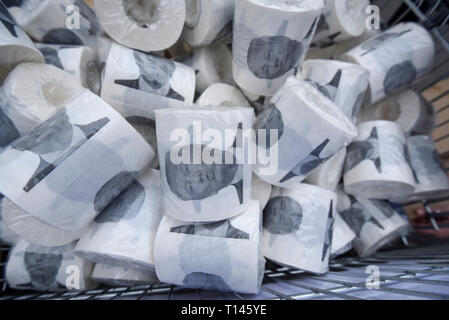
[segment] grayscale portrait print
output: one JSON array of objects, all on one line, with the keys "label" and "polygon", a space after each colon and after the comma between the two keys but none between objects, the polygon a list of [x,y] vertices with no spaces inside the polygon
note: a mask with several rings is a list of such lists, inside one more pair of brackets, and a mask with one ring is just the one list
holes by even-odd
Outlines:
[{"label": "grayscale portrait print", "polygon": [[51,288],[58,285],[56,282],[56,278],[64,256],[60,253],[39,253],[33,252],[34,245],[29,245],[24,255],[24,264],[27,271],[30,277],[31,283],[20,285],[26,287],[31,287],[39,289],[46,289]]},{"label": "grayscale portrait print", "polygon": [[362,54],[362,56],[376,50],[383,45],[394,40],[411,31],[411,29],[408,29],[401,32],[385,33],[383,33],[375,37],[364,42],[361,46],[361,48],[366,51]]},{"label": "grayscale portrait print", "polygon": [[231,292],[233,291],[220,276],[202,272],[194,272],[189,274],[185,277],[182,284],[188,288],[204,290],[210,290],[222,292]]},{"label": "grayscale portrait print", "polygon": [[128,87],[146,92],[182,101],[186,99],[177,92],[172,89],[170,85],[170,80],[176,67],[175,63],[173,61],[135,50],[133,50],[135,61],[139,68],[140,72],[140,77],[132,80],[115,80],[115,83]]},{"label": "grayscale portrait print", "polygon": [[334,101],[338,90],[341,79],[342,74],[342,70],[340,69],[339,69],[330,82],[324,85],[320,85],[320,84],[314,81],[310,80],[305,80],[319,90],[323,95],[332,101]]},{"label": "grayscale portrait print", "polygon": [[6,147],[8,145],[13,141],[18,138],[19,138],[20,134],[18,130],[12,122],[2,110],[0,105],[0,129],[1,127],[0,136],[0,148]]},{"label": "grayscale portrait print", "polygon": [[[5,27],[13,37],[17,38],[18,37],[17,33],[15,29],[16,24],[14,20],[11,16],[7,8],[0,2],[0,20]],[[6,6],[8,6],[8,2],[7,1]]]},{"label": "grayscale portrait print", "polygon": [[[258,116],[253,126],[255,131],[256,137],[256,143],[260,146],[264,146],[265,148],[269,148],[276,144],[281,138],[283,134],[284,130],[284,124],[281,112],[277,109],[276,104],[270,103],[266,109]],[[276,130],[277,134],[277,140],[271,137],[271,130]],[[265,133],[265,141],[262,139]],[[258,130],[265,130],[261,132]],[[263,143],[265,142],[265,146]]]},{"label": "grayscale portrait print", "polygon": [[58,55],[58,50],[55,49],[50,47],[43,47],[39,49],[40,51],[43,55],[46,63],[49,64],[50,64],[58,68],[63,69],[63,67],[60,59]]},{"label": "grayscale portrait print", "polygon": [[334,226],[335,220],[333,216],[333,200],[331,200],[330,205],[330,207],[328,215],[328,220],[326,226],[325,240],[324,242],[322,256],[321,261],[324,261],[326,254],[332,243]]},{"label": "grayscale portrait print", "polygon": [[297,232],[300,227],[303,215],[301,205],[291,197],[278,196],[269,200],[269,201],[263,212],[263,228],[273,234],[285,235]]},{"label": "grayscale portrait print", "polygon": [[179,226],[170,228],[170,232],[175,233],[187,234],[201,236],[210,237],[214,237],[232,239],[249,239],[249,234],[232,226],[229,220],[224,220],[216,222],[208,223],[199,223]]},{"label": "grayscale portrait print", "polygon": [[329,143],[331,139],[326,139],[316,148],[304,159],[299,162],[295,167],[280,180],[280,183],[283,183],[295,177],[301,177],[305,176],[329,158],[321,158],[321,154],[326,147]]},{"label": "grayscale portrait print", "polygon": [[393,66],[389,69],[385,77],[383,87],[384,85],[384,90],[386,94],[390,94],[396,91],[413,82],[417,76],[417,71],[415,67],[411,61],[407,61],[400,63]]},{"label": "grayscale portrait print", "polygon": [[378,135],[377,131],[377,127],[373,127],[370,135],[367,140],[361,141],[356,141],[349,145],[347,155],[345,162],[345,166],[344,171],[345,173],[351,170],[360,164],[363,160],[369,160],[373,162],[378,172],[382,173],[381,159],[380,157]]},{"label": "grayscale portrait print", "polygon": [[383,230],[384,228],[377,220],[368,213],[366,211],[362,205],[358,202],[351,196],[349,196],[351,200],[351,206],[347,209],[340,212],[340,214],[343,219],[354,232],[358,236],[360,236],[362,230],[365,224],[369,222],[373,224],[379,228]]}]

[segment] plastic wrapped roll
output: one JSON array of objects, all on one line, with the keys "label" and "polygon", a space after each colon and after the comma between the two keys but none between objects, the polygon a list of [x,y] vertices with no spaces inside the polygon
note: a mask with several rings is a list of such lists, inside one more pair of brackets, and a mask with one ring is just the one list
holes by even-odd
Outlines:
[{"label": "plastic wrapped roll", "polygon": [[79,290],[82,291],[93,289],[98,285],[89,279],[94,265],[73,255],[74,244],[70,244],[62,247],[43,247],[28,243],[24,240],[20,240],[10,253],[6,266],[5,277],[9,287],[20,290],[55,291]]},{"label": "plastic wrapped roll", "polygon": [[204,224],[190,224],[176,220],[168,216],[163,216],[157,235],[155,245],[156,273],[161,282],[182,286],[190,288],[228,292],[234,291],[244,293],[254,294],[259,293],[263,278],[265,261],[261,253],[261,212],[257,201],[252,201],[245,212],[231,219]]},{"label": "plastic wrapped roll", "polygon": [[338,201],[339,213],[343,219],[353,231],[356,235],[356,239],[353,242],[353,246],[359,255],[363,257],[370,256],[387,244],[399,237],[408,229],[408,224],[389,204],[383,201],[375,200],[357,199],[350,196],[339,190],[338,197]]},{"label": "plastic wrapped roll", "polygon": [[125,117],[136,116],[154,120],[154,110],[161,108],[178,107],[192,104],[195,92],[195,74],[193,69],[185,65],[163,58],[128,48],[115,43],[111,47],[103,75],[101,97],[110,104]]},{"label": "plastic wrapped roll", "polygon": [[130,187],[113,200],[95,219],[95,223],[81,237],[75,249],[75,254],[86,260],[98,263],[148,270],[154,270],[154,240],[162,215],[160,208],[160,199],[161,195],[159,171],[150,169],[140,174]]},{"label": "plastic wrapped roll", "polygon": [[131,287],[141,285],[146,285],[159,283],[155,271],[151,271],[128,268],[127,267],[111,266],[103,264],[95,264],[92,274],[92,280],[99,283],[103,283],[112,286],[120,286]]},{"label": "plastic wrapped roll", "polygon": [[412,193],[415,189],[415,184],[412,171],[410,167],[410,162],[407,156],[407,149],[406,140],[403,132],[395,123],[388,121],[372,121],[363,123],[358,126],[359,131],[359,135],[355,141],[348,147],[344,170],[344,188],[346,192],[357,197],[369,199],[386,199],[402,197]]},{"label": "plastic wrapped roll", "polygon": [[264,209],[268,202],[269,201],[272,190],[272,185],[260,179],[257,175],[253,174],[252,179],[252,199],[259,201],[260,206],[262,211]]},{"label": "plastic wrapped roll", "polygon": [[340,60],[340,57],[347,52],[352,49],[356,47],[362,43],[378,35],[382,31],[375,29],[371,30],[365,30],[364,34],[362,36],[353,38],[336,43],[333,46],[332,59],[336,60]]},{"label": "plastic wrapped roll", "polygon": [[16,23],[4,5],[0,2],[0,62],[0,84],[1,84],[10,71],[16,67],[19,63],[34,62],[39,63],[44,62],[42,55],[36,48],[28,36]]},{"label": "plastic wrapped roll", "polygon": [[332,240],[331,251],[331,258],[341,255],[352,249],[352,242],[356,236],[355,234],[347,224],[338,212],[335,212],[335,218],[334,227]]},{"label": "plastic wrapped roll", "polygon": [[[9,9],[11,13],[17,21],[31,37],[41,43],[75,45],[81,46],[85,45],[95,47],[96,43],[96,37],[99,32],[99,25],[95,14],[91,8],[82,0],[28,0],[15,2],[9,1],[11,3]],[[73,6],[79,9],[79,15],[75,15],[74,11],[69,9]],[[79,25],[75,22],[79,16]]]},{"label": "plastic wrapped roll", "polygon": [[216,107],[208,106],[185,109],[166,109],[156,111],[158,151],[162,185],[162,197],[164,213],[182,221],[203,222],[216,221],[230,218],[246,210],[251,196],[251,165],[247,158],[252,154],[252,144],[243,142],[244,133],[249,131],[252,125],[254,116],[253,110],[249,108]]},{"label": "plastic wrapped roll", "polygon": [[249,103],[244,96],[239,90],[232,86],[225,84],[214,84],[204,91],[202,95],[198,99],[196,102],[199,106],[205,106],[210,105],[226,107],[250,107]]},{"label": "plastic wrapped roll", "polygon": [[318,20],[324,5],[322,0],[291,1],[287,0],[276,1],[266,0],[242,0],[236,1],[234,23],[233,46],[233,74],[235,82],[241,87],[253,93],[268,96],[272,96],[283,84],[288,76],[294,75],[301,66],[314,34]]},{"label": "plastic wrapped roll", "polygon": [[396,25],[375,37],[368,40],[344,54],[342,57],[343,60],[359,64],[370,72],[368,101],[373,104],[385,97],[409,85],[416,79],[428,71],[431,67],[433,63],[435,48],[433,40],[428,31],[420,25],[415,23],[409,22]]},{"label": "plastic wrapped roll", "polygon": [[361,121],[382,120],[387,120],[396,122],[406,133],[411,135],[422,134],[430,135],[434,131],[436,124],[436,113],[432,105],[428,102],[416,91],[408,89],[385,99],[372,106],[365,105],[362,110],[360,117]]},{"label": "plastic wrapped roll", "polygon": [[346,156],[347,152],[346,148],[343,148],[322,165],[313,170],[306,180],[309,183],[331,191],[335,190],[339,183],[341,179]]},{"label": "plastic wrapped roll", "polygon": [[182,32],[186,15],[185,0],[150,0],[146,1],[132,0],[95,0],[95,11],[102,26],[107,34],[113,39],[119,43],[131,48],[147,52],[164,50],[172,46],[178,39]]},{"label": "plastic wrapped roll", "polygon": [[4,213],[4,211],[9,209],[11,205],[13,205],[9,200],[5,198],[0,193],[0,244],[5,244],[12,245],[16,244],[19,239],[18,235],[11,231],[3,221],[2,217]]},{"label": "plastic wrapped roll", "polygon": [[76,77],[83,86],[89,89],[96,94],[99,94],[100,88],[100,78],[97,65],[95,52],[90,47],[74,46],[62,46],[58,45],[36,44],[37,47],[41,52],[45,58],[45,62],[61,69]]},{"label": "plastic wrapped roll", "polygon": [[253,108],[257,116],[261,113],[267,108],[270,101],[272,97],[268,97],[255,94],[252,93],[242,88],[240,88],[240,89],[249,102],[250,104]]},{"label": "plastic wrapped roll", "polygon": [[365,32],[367,15],[365,13],[366,8],[370,5],[370,0],[359,0],[355,1],[351,0],[326,0],[324,9],[320,18],[315,35],[313,39],[314,43],[318,42],[322,44],[324,43],[329,44],[352,38],[361,36]]},{"label": "plastic wrapped roll", "polygon": [[234,6],[235,0],[217,0],[213,1],[207,0],[186,0],[186,18],[184,30],[182,37],[191,47],[206,46],[211,44],[228,40],[230,43],[232,36],[233,26],[232,22],[234,14]]},{"label": "plastic wrapped roll", "polygon": [[357,129],[336,105],[320,93],[317,89],[307,82],[291,76],[272,99],[269,105],[257,118],[254,127],[256,134],[256,142],[258,146],[258,161],[254,168],[255,173],[263,180],[280,187],[289,187],[304,180],[312,171],[354,140],[357,135]]},{"label": "plastic wrapped roll", "polygon": [[328,269],[328,265],[331,248],[335,211],[336,213],[337,195],[330,191],[315,186],[304,184],[297,184],[294,188],[290,189],[273,188],[270,200],[264,210],[263,217],[263,254],[267,258],[283,265],[319,274],[326,273]]},{"label": "plastic wrapped roll", "polygon": [[0,148],[4,147],[42,122],[65,103],[81,92],[82,87],[75,78],[53,66],[38,63],[23,63],[18,66],[9,74],[0,90],[0,122],[2,126],[0,133]]},{"label": "plastic wrapped roll", "polygon": [[369,79],[369,72],[365,69],[357,65],[344,62],[329,60],[306,60],[303,65],[300,77],[317,87],[319,91],[336,104],[343,112],[355,124],[363,102],[368,85]]},{"label": "plastic wrapped roll", "polygon": [[[59,245],[68,239],[57,238],[61,230],[72,234],[72,241],[78,238],[81,233],[108,204],[131,184],[139,171],[152,161],[154,154],[151,148],[123,118],[101,99],[85,88],[83,93],[68,102],[48,119],[22,137],[16,140],[0,153],[0,192],[27,213],[17,217],[3,217],[13,231],[20,235],[27,233],[28,237],[38,238],[40,243],[44,243],[49,246]],[[32,224],[36,220],[48,227],[44,234],[40,225]],[[31,215],[34,219],[27,219]]]}]

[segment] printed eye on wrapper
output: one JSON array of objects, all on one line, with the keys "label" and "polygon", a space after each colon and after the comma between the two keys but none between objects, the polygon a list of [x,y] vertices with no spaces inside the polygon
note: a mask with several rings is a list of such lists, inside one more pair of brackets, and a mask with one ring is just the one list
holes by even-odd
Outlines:
[{"label": "printed eye on wrapper", "polygon": [[146,285],[159,283],[155,271],[149,271],[145,270],[128,268],[128,267],[113,266],[102,264],[96,263],[91,276],[92,280],[99,283],[103,283],[111,286],[130,287],[141,285]]},{"label": "printed eye on wrapper", "polygon": [[166,215],[162,220],[158,230],[155,245],[156,273],[161,282],[197,289],[255,294],[259,292],[263,278],[265,261],[261,253],[261,210],[257,201],[250,201],[246,211],[231,219],[216,222],[200,224],[187,223],[176,220]]},{"label": "printed eye on wrapper", "polygon": [[[267,159],[258,157],[258,161],[254,168],[255,173],[263,180],[279,187],[289,187],[296,183],[303,181],[315,168],[326,161],[341,149],[349,145],[357,136],[357,130],[351,122],[335,104],[323,95],[317,89],[307,82],[291,76],[271,100],[267,108],[258,116],[254,125],[257,146]],[[275,167],[275,171],[269,170],[270,165]],[[277,166],[272,164],[277,161]]]},{"label": "printed eye on wrapper", "polygon": [[274,187],[269,201],[263,212],[263,254],[267,258],[283,265],[319,274],[327,272],[331,247],[335,212],[336,212],[337,195],[330,191],[315,186],[304,184],[297,184],[293,189],[285,189]]},{"label": "printed eye on wrapper", "polygon": [[[154,152],[138,133],[115,111],[101,99],[86,89],[82,93],[68,101],[45,121],[11,144],[0,153],[0,192],[27,213],[19,217],[10,217],[9,221],[15,224],[13,231],[19,234],[31,233],[47,246],[62,245],[77,239],[82,232],[107,205],[133,182],[139,171],[147,165],[154,158]],[[57,235],[62,231],[72,234],[69,238],[58,239]],[[40,226],[45,225],[46,233],[41,233]]]},{"label": "printed eye on wrapper", "polygon": [[164,213],[182,221],[199,222],[217,221],[232,217],[245,211],[248,205],[251,194],[251,172],[252,168],[250,160],[252,149],[251,137],[244,138],[247,132],[252,132],[251,128],[255,114],[251,108],[240,108],[207,106],[182,109],[164,109],[156,111],[158,152],[162,185],[162,205]]},{"label": "printed eye on wrapper", "polygon": [[286,0],[277,1],[269,0],[242,0],[235,3],[233,45],[233,74],[235,82],[242,88],[252,93],[271,97],[282,85],[289,76],[294,75],[301,66],[314,34],[324,4],[322,0],[307,0],[294,2]]}]

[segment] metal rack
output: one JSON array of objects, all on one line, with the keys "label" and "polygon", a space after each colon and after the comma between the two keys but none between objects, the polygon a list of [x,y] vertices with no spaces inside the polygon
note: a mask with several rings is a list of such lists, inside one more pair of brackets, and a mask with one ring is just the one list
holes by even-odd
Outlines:
[{"label": "metal rack", "polygon": [[[7,287],[3,278],[7,255],[9,248],[0,246],[0,300],[50,299],[59,300],[79,300],[96,299],[100,300],[129,299],[135,300],[170,299],[243,299],[312,300],[319,299],[334,300],[357,299],[449,299],[449,240],[445,245],[435,246],[418,246],[411,249],[406,237],[403,242],[396,243],[393,250],[380,252],[372,257],[364,259],[349,255],[330,262],[330,273],[322,276],[313,275],[279,266],[271,263],[267,264],[264,281],[260,295],[245,295],[234,293],[222,293],[185,289],[163,284],[140,286],[131,288],[123,287],[112,288],[103,286],[93,291],[56,293],[40,293],[28,291],[15,291]],[[435,66],[429,74],[413,85],[416,90],[423,92],[441,81],[449,78],[449,0],[404,0],[400,1],[380,0],[373,0],[372,3],[380,7],[384,26],[394,25],[402,21],[418,21],[431,31],[436,41],[436,55]],[[437,218],[449,216],[449,212],[437,212],[433,209],[434,205],[449,199],[445,198],[430,202],[421,202],[430,223],[429,227],[438,230],[449,226],[438,224]],[[367,267],[372,265],[379,267],[379,289],[371,290],[367,288],[366,281],[368,276]],[[429,101],[434,104],[449,98],[449,89],[437,95],[430,97]],[[437,143],[449,139],[449,131],[439,137],[434,137]],[[449,104],[438,109],[439,114],[449,109]],[[449,156],[449,150],[440,152],[441,157]],[[438,126],[443,126],[449,123],[449,119],[440,122]]]}]

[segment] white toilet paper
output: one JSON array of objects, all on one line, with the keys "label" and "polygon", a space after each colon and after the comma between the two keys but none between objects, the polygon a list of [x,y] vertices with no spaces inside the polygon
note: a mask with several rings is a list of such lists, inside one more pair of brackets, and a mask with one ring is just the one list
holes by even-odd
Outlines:
[{"label": "white toilet paper", "polygon": [[363,106],[360,116],[361,121],[382,120],[387,120],[396,122],[406,133],[414,135],[419,134],[425,134],[430,135],[435,128],[436,122],[436,113],[432,105],[428,102],[417,92],[413,90],[407,89],[397,94],[382,100],[373,106],[367,105]]},{"label": "white toilet paper", "polygon": [[331,191],[335,190],[339,183],[341,179],[346,156],[347,152],[347,148],[343,148],[334,155],[327,161],[316,168],[312,171],[305,181],[309,183]]},{"label": "white toilet paper", "polygon": [[4,223],[3,218],[4,211],[9,209],[12,204],[8,199],[4,198],[4,196],[0,194],[0,244],[6,244],[11,245],[16,244],[19,239],[18,235],[17,235],[9,229],[7,225]]},{"label": "white toilet paper", "polygon": [[344,188],[346,192],[357,197],[369,199],[386,199],[402,197],[412,193],[415,189],[415,184],[407,155],[406,139],[403,132],[394,122],[386,121],[373,121],[363,123],[358,126],[359,132],[359,136],[348,148],[344,171]]},{"label": "white toilet paper", "polygon": [[212,1],[208,0],[186,0],[186,20],[182,37],[191,47],[205,46],[222,41],[231,40],[233,28],[232,22],[234,14],[234,8],[235,0],[216,0]]},{"label": "white toilet paper", "polygon": [[2,123],[2,129],[0,132],[0,148],[4,147],[42,122],[65,103],[76,95],[83,89],[75,78],[53,66],[37,63],[23,63],[18,66],[9,74],[0,90],[0,123]]},{"label": "white toilet paper", "polygon": [[336,105],[319,92],[316,88],[307,82],[291,76],[272,99],[267,109],[257,117],[254,127],[256,134],[256,141],[258,145],[258,160],[254,170],[260,178],[274,185],[288,188],[294,184],[302,181],[317,167],[326,161],[341,149],[349,145],[357,135],[357,129]]},{"label": "white toilet paper", "polygon": [[222,83],[218,83],[213,85],[206,89],[196,102],[197,105],[201,106],[205,106],[209,105],[227,107],[251,107],[249,103],[243,94],[239,90],[232,86],[227,84]]},{"label": "white toilet paper", "polygon": [[347,224],[338,212],[335,212],[335,218],[333,234],[332,240],[331,251],[331,258],[333,258],[343,254],[352,249],[352,242],[356,236],[355,234]]},{"label": "white toilet paper", "polygon": [[346,194],[340,190],[338,194],[339,210],[341,216],[350,227],[356,235],[356,239],[353,242],[353,247],[361,257],[370,256],[390,242],[397,238],[407,230],[408,226],[407,222],[386,202],[377,200],[356,199]]},{"label": "white toilet paper", "polygon": [[257,116],[261,113],[267,108],[272,97],[267,96],[263,96],[255,94],[252,93],[242,88],[239,88],[244,95],[250,103],[250,104],[253,108]]},{"label": "white toilet paper", "polygon": [[325,6],[317,26],[317,30],[313,39],[313,43],[330,44],[355,37],[359,37],[365,32],[367,16],[365,13],[366,8],[370,5],[370,0],[325,0]]},{"label": "white toilet paper", "polygon": [[6,266],[5,278],[10,288],[22,290],[51,291],[57,291],[78,290],[83,291],[93,289],[98,285],[89,279],[94,265],[73,255],[74,243],[63,247],[44,247],[30,244],[23,240],[20,240],[10,253]]},{"label": "white toilet paper", "polygon": [[315,186],[304,184],[297,184],[293,189],[285,189],[274,187],[271,197],[264,211],[263,218],[263,235],[262,242],[264,257],[284,265],[319,274],[327,273],[332,240],[334,218],[336,210],[337,195],[330,191]]},{"label": "white toilet paper", "polygon": [[370,95],[368,99],[372,104],[412,83],[416,79],[428,71],[432,67],[435,50],[433,39],[427,30],[419,24],[410,22],[411,23],[401,23],[366,41],[348,52],[342,56],[343,60],[359,64],[363,67],[370,71],[370,78],[369,82],[370,88],[368,92]]},{"label": "white toilet paper", "polygon": [[128,47],[139,50],[148,52],[165,50],[174,44],[180,36],[183,29],[186,13],[185,0],[149,0],[145,1],[133,0],[95,0],[95,11],[101,24],[105,31],[112,39]]},{"label": "white toilet paper", "polygon": [[318,20],[324,5],[323,0],[311,0],[297,1],[283,0],[279,1],[267,0],[243,0],[236,1],[234,22],[233,49],[233,74],[235,82],[241,87],[253,93],[268,96],[272,96],[283,84],[288,76],[296,74],[303,61],[315,31]]},{"label": "white toilet paper", "polygon": [[179,107],[192,104],[195,92],[195,74],[192,68],[176,62],[132,49],[114,43],[111,47],[103,75],[101,97],[110,104],[125,117],[136,116],[154,120],[154,110],[169,107]]},{"label": "white toilet paper", "polygon": [[162,215],[160,208],[161,194],[159,171],[148,169],[138,176],[132,185],[111,202],[95,219],[95,223],[81,237],[75,249],[75,254],[86,260],[98,263],[148,270],[154,270],[154,240]]},{"label": "white toilet paper", "polygon": [[45,62],[61,69],[76,77],[81,84],[96,94],[99,94],[100,88],[100,78],[97,65],[95,52],[91,48],[80,46],[56,45],[38,44],[36,45],[45,58]]},{"label": "white toilet paper", "polygon": [[332,46],[334,47],[332,54],[332,59],[336,60],[340,60],[340,57],[347,52],[352,49],[356,47],[362,43],[380,34],[381,31],[377,29],[368,30],[370,29],[366,30],[362,36],[353,38],[336,43]]},{"label": "white toilet paper", "polygon": [[41,54],[36,48],[28,36],[16,23],[4,5],[0,2],[0,81],[0,85],[4,79],[13,68],[20,63],[31,62],[42,63],[44,60]]},{"label": "white toilet paper", "polygon": [[203,222],[222,220],[232,217],[243,212],[248,206],[251,194],[251,165],[252,145],[249,138],[245,138],[246,133],[250,131],[254,117],[253,110],[249,108],[223,107],[208,106],[185,109],[165,109],[156,111],[157,135],[159,161],[161,173],[163,204],[164,213],[182,221]]},{"label": "white toilet paper", "polygon": [[365,69],[357,65],[344,62],[329,60],[306,60],[303,65],[300,75],[301,78],[309,82],[318,88],[318,90],[335,103],[343,112],[346,116],[352,120],[354,124],[357,122],[357,117],[361,108],[369,82],[369,72]]},{"label": "white toilet paper", "polygon": [[[95,14],[91,8],[82,0],[28,0],[26,1],[20,1],[16,4],[12,3],[9,9],[11,13],[17,21],[31,37],[39,42],[51,44],[82,45],[96,46],[96,36],[99,32],[99,25]],[[74,5],[78,10],[79,14],[78,16],[72,8]]]},{"label": "white toilet paper", "polygon": [[[67,103],[47,120],[11,144],[0,153],[0,192],[22,209],[38,220],[56,229],[72,233],[72,240],[78,238],[80,234],[109,203],[132,183],[137,173],[152,160],[154,153],[151,148],[122,117],[96,95],[85,89],[84,92]],[[17,227],[12,230],[20,235],[26,232],[33,232],[35,237],[40,230],[31,228],[27,219],[21,219],[21,231]],[[49,231],[40,235],[42,241],[60,243],[61,239]]]},{"label": "white toilet paper", "polygon": [[159,283],[155,271],[151,271],[136,269],[125,267],[113,266],[102,264],[95,264],[92,274],[92,280],[99,283],[103,283],[112,286],[120,286],[131,287],[141,285],[146,285]]},{"label": "white toilet paper", "polygon": [[252,177],[252,191],[251,198],[258,201],[262,210],[265,210],[264,209],[268,202],[269,201],[272,190],[272,185],[260,179],[257,175],[253,174]]},{"label": "white toilet paper", "polygon": [[161,282],[192,288],[228,292],[232,291],[244,293],[254,294],[259,292],[263,278],[265,261],[261,253],[261,213],[258,201],[252,201],[245,212],[231,219],[203,224],[190,224],[178,221],[168,216],[163,216],[157,235],[155,245],[156,273]]}]

